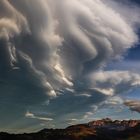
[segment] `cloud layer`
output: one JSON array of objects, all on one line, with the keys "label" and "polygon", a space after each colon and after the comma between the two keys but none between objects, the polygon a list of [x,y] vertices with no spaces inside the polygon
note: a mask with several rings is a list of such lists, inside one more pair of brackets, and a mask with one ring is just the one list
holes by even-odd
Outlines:
[{"label": "cloud layer", "polygon": [[[70,0],[72,1],[66,0],[29,0],[16,0],[12,1],[8,0],[1,0],[0,3],[0,81],[1,103],[3,107],[7,103],[9,105],[15,102],[24,108],[24,112],[31,108],[37,112],[41,107],[43,112],[45,110],[52,113],[56,122],[61,121],[64,119],[69,120],[72,118],[79,116],[83,117],[87,114],[94,112],[95,105],[98,106],[109,97],[118,94],[124,93],[140,85],[140,75],[138,74],[127,71],[103,71],[108,62],[122,58],[124,53],[138,42],[138,37],[136,33],[137,29],[135,25],[139,23],[139,18],[137,14],[138,9],[135,5],[132,10],[128,4],[124,6],[121,2],[119,3],[109,0],[105,4],[103,0]],[[34,118],[42,120],[46,118],[41,118],[27,111],[26,117],[30,118]],[[131,13],[136,16],[129,21],[127,17]]]}]

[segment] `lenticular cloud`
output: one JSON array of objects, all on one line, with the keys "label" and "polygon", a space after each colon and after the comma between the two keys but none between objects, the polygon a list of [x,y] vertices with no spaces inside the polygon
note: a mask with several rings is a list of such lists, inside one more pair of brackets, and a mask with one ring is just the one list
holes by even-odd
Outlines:
[{"label": "lenticular cloud", "polygon": [[[125,12],[120,12],[112,8],[111,4],[107,4],[100,0],[16,0],[12,1],[8,0],[0,0],[0,45],[1,43],[0,53],[1,73],[5,73],[5,76],[10,70],[10,78],[1,76],[2,81],[10,81],[14,78],[14,82],[15,86],[20,80],[20,88],[24,87],[24,85],[28,80],[28,84],[43,89],[41,90],[51,97],[55,97],[59,95],[62,90],[68,89],[72,91],[76,91],[76,81],[84,81],[83,79],[90,74],[94,74],[98,69],[103,69],[107,63],[113,59],[118,59],[122,57],[122,54],[137,43],[138,38],[135,32],[134,24],[138,21],[137,17],[128,22],[128,20],[124,13],[134,12],[132,10],[128,11],[124,7]],[[122,76],[121,72],[111,73],[111,75],[107,74],[107,79],[104,78],[104,83],[112,84],[110,76],[114,76],[118,80],[119,78],[113,75]],[[126,77],[126,85],[135,86],[131,84],[136,82],[139,78],[132,74],[132,76],[128,76],[129,82]],[[94,89],[100,89],[99,84],[97,88],[95,85]],[[25,77],[20,75],[26,75]],[[111,90],[111,87],[107,88]],[[103,71],[104,76],[106,75]],[[130,84],[129,81],[132,81]]]}]

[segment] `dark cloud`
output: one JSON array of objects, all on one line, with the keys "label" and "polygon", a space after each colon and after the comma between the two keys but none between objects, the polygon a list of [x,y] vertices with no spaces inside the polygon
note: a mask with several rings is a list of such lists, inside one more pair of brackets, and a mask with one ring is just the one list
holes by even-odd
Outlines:
[{"label": "dark cloud", "polygon": [[123,103],[131,109],[129,110],[135,111],[139,113],[140,113],[140,101],[136,100],[128,100],[130,101],[126,101]]}]

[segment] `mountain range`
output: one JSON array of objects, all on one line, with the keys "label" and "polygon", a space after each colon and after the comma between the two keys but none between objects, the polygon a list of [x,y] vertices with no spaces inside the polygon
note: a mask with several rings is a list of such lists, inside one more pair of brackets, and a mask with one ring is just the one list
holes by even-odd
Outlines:
[{"label": "mountain range", "polygon": [[68,127],[64,129],[44,129],[38,132],[34,133],[15,134],[11,134],[3,132],[0,133],[0,140],[43,140],[140,140],[140,120],[121,120],[123,121],[118,120],[114,120],[114,121],[108,118],[100,120],[98,120],[89,122],[89,123],[73,125]]}]

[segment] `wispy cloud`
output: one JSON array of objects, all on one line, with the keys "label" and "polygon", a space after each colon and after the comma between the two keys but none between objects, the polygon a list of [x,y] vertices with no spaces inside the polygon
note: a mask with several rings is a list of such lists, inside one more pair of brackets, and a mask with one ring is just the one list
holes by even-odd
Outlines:
[{"label": "wispy cloud", "polygon": [[25,115],[25,117],[33,119],[35,119],[43,121],[53,121],[53,119],[51,118],[43,117],[37,116],[34,114],[28,111],[27,111]]}]

